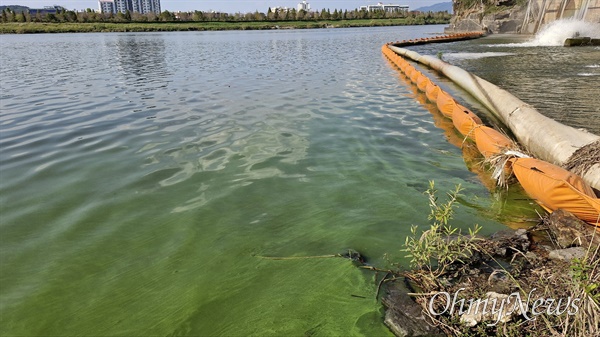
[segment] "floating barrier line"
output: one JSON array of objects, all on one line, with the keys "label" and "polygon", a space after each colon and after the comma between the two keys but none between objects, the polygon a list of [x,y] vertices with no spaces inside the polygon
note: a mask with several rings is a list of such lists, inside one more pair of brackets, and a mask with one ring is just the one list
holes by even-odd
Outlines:
[{"label": "floating barrier line", "polygon": [[[583,148],[588,150],[583,152],[593,153],[600,144],[600,136],[564,125],[539,113],[536,109],[522,101],[508,92],[483,79],[460,68],[449,64],[435,57],[427,55],[421,55],[413,51],[398,47],[412,45],[416,41],[402,41],[388,44],[388,48],[399,55],[434,69],[446,76],[473,96],[510,129],[520,144],[536,157],[559,166],[563,166],[570,162],[577,150]],[[584,167],[580,173],[583,179],[596,189],[600,191],[600,158],[590,158],[591,165]],[[450,40],[452,36],[446,36],[439,38],[445,41]],[[434,38],[433,42],[439,40]]]},{"label": "floating barrier line", "polygon": [[[505,174],[512,172],[526,192],[545,209],[550,212],[560,208],[569,211],[579,218],[600,228],[600,200],[590,185],[579,176],[547,161],[532,158],[520,151],[517,144],[505,135],[483,123],[472,111],[458,103],[455,99],[409,63],[403,56],[428,66],[432,63],[428,56],[422,56],[412,51],[400,50],[399,46],[408,46],[433,43],[459,41],[481,37],[483,33],[476,32],[413,40],[392,42],[382,46],[382,53],[421,91],[425,94],[428,100],[435,104],[444,116],[451,119],[455,128],[465,137],[474,141],[478,150],[488,162],[498,164],[493,175],[499,181],[506,181]],[[511,110],[510,115],[529,108],[523,103]],[[583,142],[600,138],[594,135],[586,133]],[[494,105],[492,101],[482,102],[485,106]],[[439,66],[433,68],[439,71]],[[478,100],[480,95],[474,95]],[[485,91],[485,87],[478,90]],[[496,111],[496,115],[503,116]]]}]

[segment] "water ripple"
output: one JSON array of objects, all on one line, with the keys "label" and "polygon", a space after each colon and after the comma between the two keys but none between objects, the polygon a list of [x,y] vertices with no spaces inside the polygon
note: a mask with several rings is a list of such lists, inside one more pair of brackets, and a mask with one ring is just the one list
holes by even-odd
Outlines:
[{"label": "water ripple", "polygon": [[[332,254],[355,246],[377,262],[410,232],[408,224],[426,222],[427,202],[422,193],[429,179],[439,178],[441,186],[461,182],[472,192],[483,196],[487,192],[464,166],[460,150],[448,144],[424,107],[381,56],[380,44],[400,38],[416,38],[442,26],[251,32],[191,32],[144,34],[74,34],[3,36],[0,40],[0,178],[2,286],[0,290],[1,335],[118,335],[235,333],[297,335],[310,330],[325,335],[349,335],[355,326],[366,329],[364,335],[381,335],[378,306],[374,301],[357,302],[349,295],[374,293],[372,281],[345,260],[321,260],[316,267],[336,272],[307,274],[314,260],[281,264],[259,259],[254,255],[289,256]],[[485,197],[456,213],[460,224],[474,221],[495,230],[500,225],[480,214]],[[281,323],[291,317],[299,317],[288,332]],[[325,319],[322,310],[323,297],[332,304]]]}]

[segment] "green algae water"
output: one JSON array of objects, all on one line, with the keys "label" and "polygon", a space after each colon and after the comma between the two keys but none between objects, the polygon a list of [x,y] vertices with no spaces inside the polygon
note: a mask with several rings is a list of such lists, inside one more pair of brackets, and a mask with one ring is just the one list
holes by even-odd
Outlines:
[{"label": "green algae water", "polygon": [[371,265],[386,266],[384,254],[406,265],[400,250],[412,224],[427,224],[428,205],[424,191],[432,178],[442,192],[460,183],[465,189],[454,223],[464,229],[478,222],[486,234],[505,228],[501,223],[536,216],[519,192],[491,194],[465,165],[460,149],[449,143],[427,110],[379,52],[384,42],[441,32],[442,26],[297,31],[121,34],[96,34],[1,36],[0,122],[0,336],[129,336],[133,335],[256,336],[391,336],[382,322],[382,305],[374,298],[377,287],[375,275],[342,258],[272,260],[264,257],[295,257],[337,254],[353,249],[362,253]]}]

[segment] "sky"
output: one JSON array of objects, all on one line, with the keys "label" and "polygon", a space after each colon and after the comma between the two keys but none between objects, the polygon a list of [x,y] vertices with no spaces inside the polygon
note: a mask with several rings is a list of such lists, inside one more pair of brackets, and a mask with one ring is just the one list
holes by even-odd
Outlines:
[{"label": "sky", "polygon": [[[162,10],[177,11],[191,11],[195,10],[206,11],[212,10],[229,13],[243,12],[253,12],[257,10],[261,12],[266,12],[269,7],[296,7],[300,0],[278,0],[256,1],[232,0],[161,0],[161,4]],[[410,6],[411,9],[427,6],[442,2],[447,2],[451,0],[404,0],[400,1],[364,0],[306,0],[310,4],[312,9],[319,10],[324,8],[328,8],[332,11],[335,9],[354,9],[364,5],[375,4],[380,1],[387,4],[390,3]],[[0,0],[0,5],[18,5],[27,6],[31,8],[40,8],[46,6],[59,5],[68,9],[74,9],[78,10],[87,8],[98,9],[98,0]]]}]

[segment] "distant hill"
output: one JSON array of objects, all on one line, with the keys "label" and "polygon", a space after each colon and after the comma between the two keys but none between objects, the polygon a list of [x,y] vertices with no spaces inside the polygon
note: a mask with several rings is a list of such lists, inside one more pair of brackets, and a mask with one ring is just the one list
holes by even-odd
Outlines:
[{"label": "distant hill", "polygon": [[446,11],[451,14],[453,14],[453,11],[452,2],[443,2],[445,3],[440,3],[429,6],[421,7],[414,10],[414,11],[427,12],[442,12]]}]

